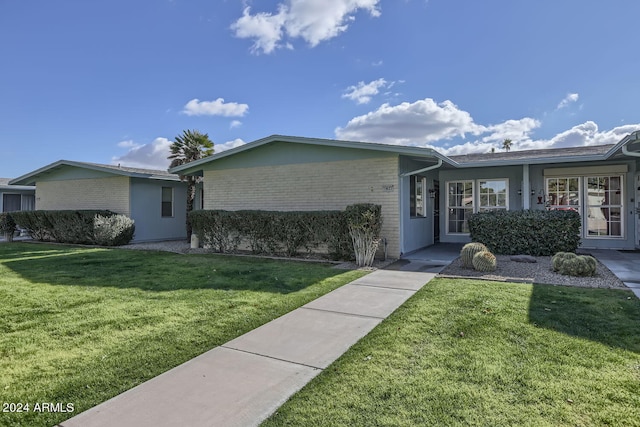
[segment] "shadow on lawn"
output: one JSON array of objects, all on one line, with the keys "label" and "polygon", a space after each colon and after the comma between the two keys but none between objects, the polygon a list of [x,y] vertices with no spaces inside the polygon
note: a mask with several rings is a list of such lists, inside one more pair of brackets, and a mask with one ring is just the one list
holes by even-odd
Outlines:
[{"label": "shadow on lawn", "polygon": [[562,286],[540,285],[533,285],[529,308],[529,321],[537,326],[577,337],[599,342],[610,347],[616,347],[635,352],[640,354],[640,334],[638,328],[640,324],[640,301],[627,291],[621,290],[581,288]]},{"label": "shadow on lawn", "polygon": [[285,294],[298,291],[325,279],[339,275],[345,272],[329,268],[325,265],[214,255],[183,255],[170,253],[97,248],[59,247],[31,244],[0,245],[0,264],[32,282],[70,286],[136,288],[147,291],[173,291],[181,289],[201,289],[244,290]]}]

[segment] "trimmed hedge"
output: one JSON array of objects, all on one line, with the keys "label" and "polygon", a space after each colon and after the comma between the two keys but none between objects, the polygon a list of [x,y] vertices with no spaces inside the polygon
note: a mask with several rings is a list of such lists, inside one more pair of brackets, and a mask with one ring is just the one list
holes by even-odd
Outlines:
[{"label": "trimmed hedge", "polygon": [[580,243],[580,237],[581,217],[577,212],[568,210],[527,210],[523,211],[501,211],[477,213],[470,216],[469,222],[471,240],[485,244],[493,253],[506,255],[525,254],[536,256],[550,256],[558,252],[575,252]]},{"label": "trimmed hedge", "polygon": [[87,244],[94,244],[108,246],[114,246],[127,244],[132,240],[135,230],[134,221],[128,217],[104,210],[38,210],[16,212],[12,214],[17,224],[28,231],[32,238],[42,241],[54,241],[62,243]]},{"label": "trimmed hedge", "polygon": [[297,256],[302,250],[309,254],[320,245],[326,245],[329,256],[333,259],[352,259],[353,249],[345,215],[342,211],[270,211],[246,210],[240,211],[206,210],[189,211],[188,218],[194,231],[199,237],[203,245],[209,246],[215,251],[223,253],[236,253],[241,243],[247,244],[253,254]]}]

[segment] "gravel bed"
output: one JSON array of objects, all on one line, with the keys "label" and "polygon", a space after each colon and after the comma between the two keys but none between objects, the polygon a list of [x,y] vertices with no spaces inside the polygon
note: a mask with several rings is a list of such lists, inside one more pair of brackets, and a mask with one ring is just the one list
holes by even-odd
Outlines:
[{"label": "gravel bed", "polygon": [[592,277],[575,277],[562,275],[553,271],[551,265],[551,257],[535,257],[537,263],[526,263],[511,261],[510,256],[502,255],[497,255],[497,270],[490,273],[481,272],[471,269],[463,268],[461,258],[457,258],[451,264],[441,271],[440,276],[447,277],[463,277],[478,278],[488,280],[520,282],[542,284],[563,285],[581,287],[627,289],[623,282],[614,275],[611,271],[598,261],[596,275]]}]

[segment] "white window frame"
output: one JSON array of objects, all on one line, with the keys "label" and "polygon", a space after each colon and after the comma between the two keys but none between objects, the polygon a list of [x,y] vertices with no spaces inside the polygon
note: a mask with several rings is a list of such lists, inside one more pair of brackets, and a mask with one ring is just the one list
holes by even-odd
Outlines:
[{"label": "white window frame", "polygon": [[[499,178],[495,179],[494,178],[490,179],[477,179],[477,195],[478,199],[477,208],[477,212],[484,211],[484,212],[488,211],[503,210],[509,210],[509,178]],[[481,202],[482,198],[481,187],[481,183],[484,182],[505,182],[505,206],[499,206],[498,205],[492,206],[490,205],[486,206],[482,206]]]},{"label": "white window frame", "polygon": [[[477,213],[481,208],[485,210],[509,210],[509,178],[492,178],[488,179],[475,179],[455,180],[445,181],[446,196],[445,205],[446,206],[445,231],[445,235],[462,236],[468,236],[470,232],[451,232],[449,228],[450,213],[451,209],[464,209],[464,208],[450,205],[449,190],[450,183],[472,183],[472,213]],[[505,207],[500,206],[490,207],[487,206],[483,207],[480,206],[480,182],[488,182],[490,181],[501,181],[505,183],[506,191]]]},{"label": "white window frame", "polygon": [[[626,234],[625,211],[626,207],[625,202],[625,174],[614,172],[608,173],[596,173],[580,175],[569,175],[545,177],[545,192],[546,202],[550,203],[549,185],[549,181],[555,179],[578,179],[578,204],[547,204],[547,209],[577,210],[581,217],[581,238],[587,240],[601,239],[612,240],[622,240],[626,239]],[[603,205],[590,205],[588,198],[588,182],[589,178],[610,178],[613,177],[620,178],[620,205],[607,204],[606,208],[620,208],[620,219],[621,235],[589,235],[588,223],[589,219],[589,208],[591,208]]]},{"label": "white window frame", "polygon": [[426,200],[425,196],[426,190],[426,178],[418,175],[412,175],[410,185],[410,197],[413,202],[413,206],[410,202],[410,218],[426,218]]},{"label": "white window frame", "polygon": [[454,232],[450,231],[450,211],[453,209],[460,209],[464,210],[465,208],[463,205],[459,206],[451,206],[450,203],[450,192],[449,194],[450,185],[454,183],[456,184],[460,183],[464,184],[471,183],[471,192],[472,190],[471,199],[472,204],[471,209],[474,214],[476,210],[476,200],[475,181],[471,179],[472,180],[454,180],[445,182],[446,194],[446,199],[445,204],[446,208],[445,229],[447,235],[469,235],[469,232]]}]

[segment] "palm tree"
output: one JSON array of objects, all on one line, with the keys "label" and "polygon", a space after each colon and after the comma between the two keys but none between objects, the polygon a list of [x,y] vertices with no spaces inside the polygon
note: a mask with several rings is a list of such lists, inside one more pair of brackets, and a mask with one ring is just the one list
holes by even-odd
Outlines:
[{"label": "palm tree", "polygon": [[[180,135],[176,137],[174,142],[170,145],[171,155],[167,157],[171,160],[170,168],[194,161],[214,154],[214,144],[209,138],[208,134],[203,134],[196,130],[186,130]],[[196,183],[199,182],[199,177],[187,175],[188,176],[180,175],[181,180],[187,182],[187,217],[189,212],[193,210]],[[190,239],[192,232],[191,226],[187,218],[187,238]]]},{"label": "palm tree", "polygon": [[509,152],[510,149],[512,144],[512,140],[507,138],[508,139],[504,139],[502,146],[505,150],[507,152]]}]

